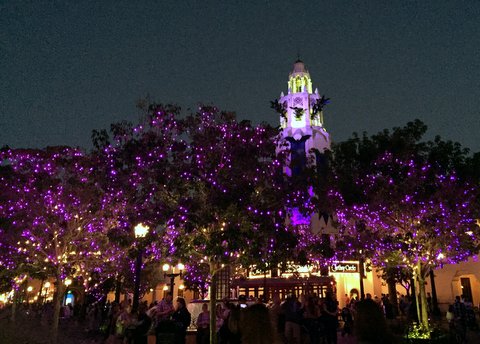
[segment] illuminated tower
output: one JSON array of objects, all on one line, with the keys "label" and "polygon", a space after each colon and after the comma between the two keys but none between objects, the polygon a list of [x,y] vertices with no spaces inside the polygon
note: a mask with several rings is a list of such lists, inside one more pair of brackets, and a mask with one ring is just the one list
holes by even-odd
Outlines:
[{"label": "illuminated tower", "polygon": [[291,138],[297,141],[305,140],[305,152],[309,152],[313,148],[317,149],[321,152],[330,148],[330,137],[323,125],[323,111],[316,112],[316,105],[322,98],[317,89],[312,93],[312,82],[309,73],[304,64],[301,60],[297,60],[294,64],[293,71],[289,74],[288,89],[288,94],[284,96],[283,91],[280,96],[279,103],[283,105],[286,110],[286,115],[281,117],[280,122],[283,132],[284,138]]},{"label": "illuminated tower", "polygon": [[[326,163],[322,153],[330,147],[330,136],[324,127],[323,112],[323,106],[329,101],[320,95],[317,88],[313,93],[310,75],[301,59],[294,62],[293,71],[289,74],[288,89],[288,94],[281,93],[278,103],[280,110],[280,124],[282,129],[283,143],[289,147],[291,152],[290,161],[290,168],[287,168],[287,174],[294,175],[307,163],[314,164],[319,168]],[[314,214],[307,219],[297,213],[291,220],[294,223],[310,227],[312,232],[316,234],[335,233],[330,216]]]}]

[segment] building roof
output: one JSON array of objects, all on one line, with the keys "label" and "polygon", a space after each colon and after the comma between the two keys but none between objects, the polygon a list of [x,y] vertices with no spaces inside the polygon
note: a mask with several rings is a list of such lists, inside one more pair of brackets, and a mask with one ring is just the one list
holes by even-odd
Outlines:
[{"label": "building roof", "polygon": [[290,78],[291,76],[304,75],[309,75],[308,71],[305,66],[304,62],[299,59],[296,61],[295,61],[292,72],[290,74]]}]

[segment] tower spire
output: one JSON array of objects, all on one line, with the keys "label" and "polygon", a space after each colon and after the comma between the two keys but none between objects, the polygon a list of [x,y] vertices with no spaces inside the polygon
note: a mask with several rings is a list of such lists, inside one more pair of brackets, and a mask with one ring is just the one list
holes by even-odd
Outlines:
[{"label": "tower spire", "polygon": [[[328,134],[323,126],[323,115],[322,108],[317,105],[323,99],[317,89],[313,92],[310,74],[304,63],[300,58],[300,54],[297,54],[298,59],[294,62],[292,71],[289,73],[288,88],[288,92],[285,96],[282,91],[279,103],[283,105],[287,113],[280,118],[281,126],[283,129],[283,136],[299,140],[306,136],[311,136],[306,144],[312,148],[315,148],[321,151],[330,147],[330,140]],[[315,140],[313,137],[319,136]]]}]

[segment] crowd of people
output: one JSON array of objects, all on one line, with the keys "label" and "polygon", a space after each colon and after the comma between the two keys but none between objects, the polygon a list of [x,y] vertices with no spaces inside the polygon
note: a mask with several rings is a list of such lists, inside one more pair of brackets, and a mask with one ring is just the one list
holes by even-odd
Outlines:
[{"label": "crowd of people", "polygon": [[[215,333],[218,344],[304,344],[337,343],[338,313],[338,303],[332,293],[327,293],[326,297],[321,299],[315,295],[297,297],[292,293],[283,301],[276,295],[268,304],[260,299],[249,299],[241,295],[236,303],[225,300],[215,307]],[[154,303],[147,307],[147,303],[141,303],[137,312],[131,313],[131,302],[127,301],[120,303],[107,303],[102,311],[93,305],[87,311],[88,327],[100,326],[104,332],[107,344],[146,344],[149,335],[156,335],[156,343],[170,343],[181,344],[185,343],[188,326],[196,327],[196,344],[205,344],[210,342],[210,311],[207,303],[202,303],[202,310],[193,321],[183,298],[177,298],[174,305],[172,294],[168,293],[162,301]],[[353,317],[345,309],[342,313],[347,329],[347,324],[351,325]],[[352,331],[346,331],[344,335],[349,335]]]},{"label": "crowd of people", "polygon": [[[249,299],[241,295],[236,303],[226,300],[218,303],[214,311],[216,323],[214,332],[219,344],[305,344],[336,343],[339,318],[343,320],[342,335],[351,335],[356,314],[356,299],[349,300],[348,305],[340,310],[333,293],[328,292],[324,298],[313,295],[301,295],[297,298],[294,294],[290,294],[282,301],[277,294],[268,302],[258,299]],[[170,292],[160,301],[149,305],[145,302],[141,302],[136,311],[132,312],[132,300],[125,300],[121,302],[94,302],[85,307],[79,303],[62,306],[61,321],[64,325],[82,324],[85,330],[97,338],[99,342],[110,344],[148,344],[148,336],[156,336],[156,343],[169,343],[182,344],[186,342],[187,328],[196,329],[196,344],[205,344],[210,342],[210,311],[207,303],[202,304],[202,311],[193,320],[184,299],[180,297],[174,300]],[[48,303],[39,311],[46,319],[53,311],[52,304]]]},{"label": "crowd of people", "polygon": [[140,303],[137,311],[131,312],[131,302],[127,302],[107,304],[107,313],[106,320],[103,324],[107,344],[148,344],[148,335],[155,334],[158,343],[168,342],[178,344],[185,344],[186,338],[187,330],[191,323],[191,316],[189,312],[184,298],[178,296],[174,305],[172,294],[168,292],[164,299],[159,302],[155,302],[148,306],[147,302]]},{"label": "crowd of people", "polygon": [[446,318],[449,324],[450,332],[456,337],[456,341],[461,343],[466,342],[467,334],[467,328],[478,332],[479,328],[477,323],[473,303],[462,295],[463,296],[456,296],[454,303],[450,305],[446,314]]},{"label": "crowd of people", "polygon": [[[216,327],[214,332],[219,344],[284,344],[282,343],[293,344],[309,343],[313,344],[328,343],[337,343],[338,314],[338,303],[334,297],[333,293],[327,293],[326,297],[321,299],[315,295],[303,295],[298,298],[293,294],[289,294],[285,300],[281,300],[276,294],[269,303],[263,302],[262,298],[249,300],[244,296],[240,296],[237,304],[225,300],[215,308]],[[196,344],[209,344],[210,332],[210,314],[207,304],[202,304],[202,310],[195,322],[197,330]]]},{"label": "crowd of people", "polygon": [[[216,322],[214,331],[210,331],[211,319],[208,303],[201,303],[201,312],[192,317],[183,298],[179,297],[174,300],[171,293],[167,293],[161,301],[149,305],[143,301],[133,313],[131,300],[125,300],[121,303],[111,302],[104,303],[96,302],[83,307],[80,303],[62,306],[61,321],[65,324],[82,323],[86,331],[96,335],[101,334],[102,338],[98,342],[110,344],[148,344],[148,336],[155,336],[157,343],[185,344],[188,328],[196,329],[196,344],[209,344],[211,332],[215,334],[218,344],[337,344],[337,335],[350,336],[355,332],[355,337],[365,339],[372,343],[381,342],[390,335],[388,332],[387,319],[394,319],[398,310],[404,319],[414,321],[416,306],[413,300],[407,296],[399,296],[398,305],[391,305],[388,295],[379,297],[366,294],[365,299],[360,301],[355,297],[345,296],[340,309],[334,293],[327,292],[323,299],[314,294],[297,296],[291,293],[282,301],[277,294],[267,303],[262,299],[249,299],[241,295],[235,303],[225,299],[216,305],[214,317]],[[457,296],[455,301],[449,308],[446,316],[452,333],[461,339],[466,337],[467,328],[478,330],[473,304],[463,297]],[[30,305],[26,311],[45,319],[52,315],[53,309],[51,302],[42,306]],[[433,312],[431,300],[428,304],[429,312]]]},{"label": "crowd of people", "polygon": [[[355,322],[355,337],[368,340],[373,343],[381,343],[391,335],[388,330],[387,319],[395,319],[398,311],[404,319],[415,321],[416,311],[415,302],[409,296],[399,296],[398,305],[392,305],[388,296],[374,297],[367,293],[364,300],[359,301],[356,297],[346,295],[341,310],[333,292],[327,292],[324,298],[313,295],[301,295],[297,298],[295,294],[289,294],[283,301],[276,295],[268,303],[260,299],[248,299],[244,296],[240,296],[237,304],[226,300],[217,304],[215,311],[215,333],[218,344],[337,344],[337,335],[346,336],[353,335]],[[133,315],[129,313],[129,304],[118,305],[113,303],[109,312],[109,337],[112,343],[146,344],[147,334],[156,334],[157,343],[171,342],[176,344],[185,343],[186,333],[189,326],[196,328],[196,344],[205,344],[210,342],[210,311],[207,303],[202,303],[202,310],[193,321],[183,298],[177,298],[175,306],[170,293],[161,302],[150,305],[141,304],[138,313]],[[458,296],[455,303],[450,306],[447,319],[456,332],[465,337],[465,329],[476,327],[475,315],[472,304]],[[433,312],[431,301],[428,303],[429,313]]]}]

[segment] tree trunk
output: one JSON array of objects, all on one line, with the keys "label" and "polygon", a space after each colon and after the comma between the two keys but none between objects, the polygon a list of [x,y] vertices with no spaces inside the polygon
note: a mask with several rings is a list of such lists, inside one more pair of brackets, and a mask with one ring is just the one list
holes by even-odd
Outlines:
[{"label": "tree trunk", "polygon": [[419,293],[417,312],[418,312],[419,323],[428,328],[428,317],[427,306],[425,286],[425,277],[422,271],[422,267],[421,262],[417,262],[417,274]]},{"label": "tree trunk", "polygon": [[217,285],[216,264],[210,261],[210,273],[211,277],[210,292],[210,331],[210,344],[217,344],[216,325],[216,299]]},{"label": "tree trunk", "polygon": [[[140,300],[140,280],[141,276],[142,260],[142,255],[143,253],[141,248],[139,248],[137,254],[135,266],[135,272],[134,279],[135,277],[134,286],[133,303],[131,312],[134,313],[138,310]],[[173,296],[173,289],[171,289],[172,294]]]},{"label": "tree trunk", "polygon": [[392,306],[394,313],[393,313],[395,317],[398,315],[398,303],[396,289],[396,282],[394,278],[389,278],[387,281],[388,286],[389,300]]},{"label": "tree trunk", "polygon": [[60,312],[66,288],[61,279],[57,276],[56,283],[57,287],[55,292],[54,299],[54,310],[52,322],[51,335],[51,344],[57,344],[58,336],[58,331]]},{"label": "tree trunk", "polygon": [[[411,289],[411,296],[412,302],[416,302],[415,303],[416,312],[414,313],[417,318],[416,320],[419,321],[419,315],[418,317],[419,311],[419,306],[417,294],[415,284],[415,277],[412,277],[410,285]],[[414,272],[416,268],[414,266]],[[412,313],[413,315],[413,312]]]}]

